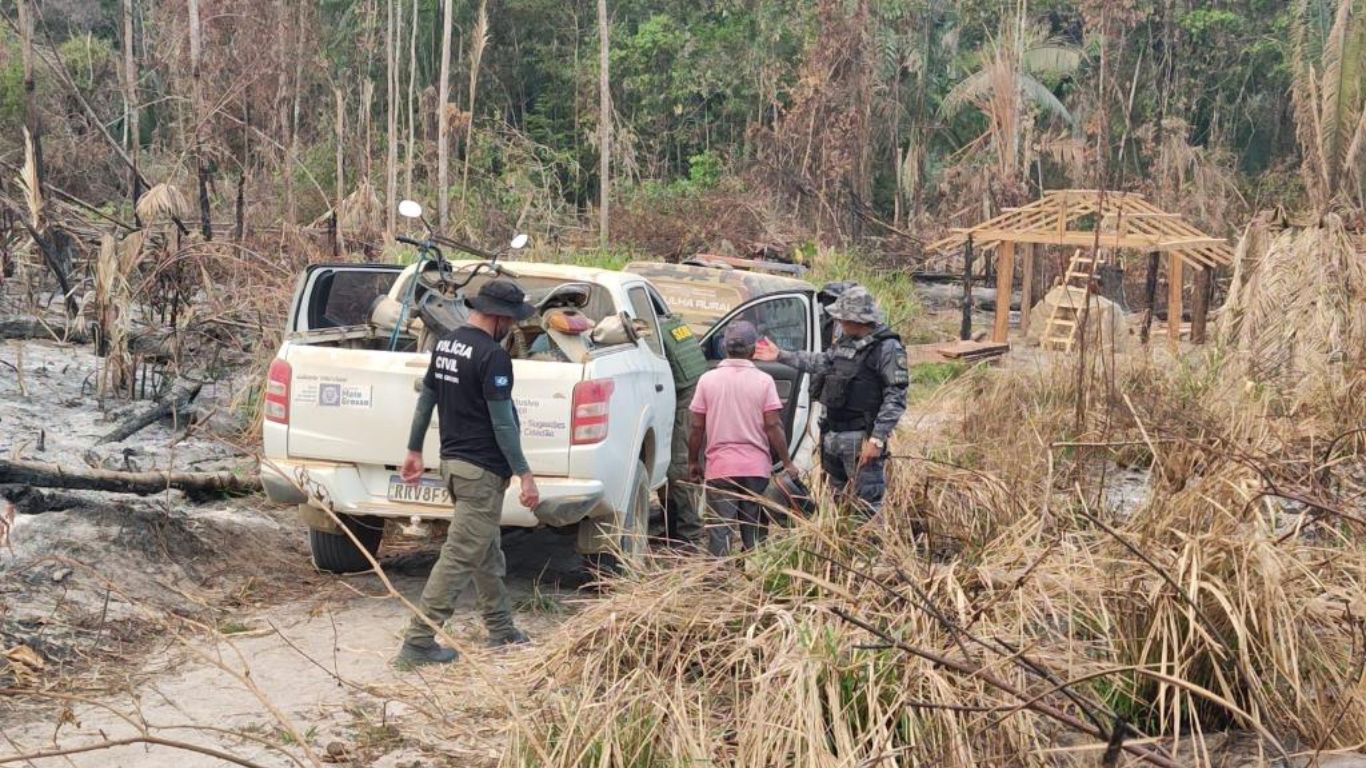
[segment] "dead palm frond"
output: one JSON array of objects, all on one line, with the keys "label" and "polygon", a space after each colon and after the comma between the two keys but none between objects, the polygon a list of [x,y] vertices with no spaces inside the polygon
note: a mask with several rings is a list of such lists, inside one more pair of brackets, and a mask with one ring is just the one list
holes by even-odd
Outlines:
[{"label": "dead palm frond", "polygon": [[1352,199],[1363,203],[1362,149],[1366,142],[1366,0],[1338,0],[1332,23],[1324,36],[1316,35],[1312,0],[1298,0],[1294,17],[1292,56],[1294,82],[1292,97],[1297,125],[1297,134],[1303,155],[1302,172],[1316,208],[1323,211],[1336,199]]},{"label": "dead palm frond", "polygon": [[45,228],[45,204],[39,179],[35,143],[27,128],[23,128],[25,159],[18,181],[23,190],[30,217],[29,224],[33,231],[42,233]]},{"label": "dead palm frond", "polygon": [[94,303],[105,361],[98,385],[100,394],[104,396],[122,393],[132,388],[135,372],[134,360],[130,351],[129,334],[133,304],[129,276],[136,264],[143,240],[141,233],[136,233],[123,243],[122,250],[112,234],[105,233],[101,238],[100,247],[95,263],[95,292]]},{"label": "dead palm frond", "polygon": [[1339,215],[1329,213],[1312,227],[1290,227],[1271,233],[1264,222],[1253,222],[1236,252],[1235,283],[1224,310],[1228,317],[1221,330],[1221,343],[1236,354],[1232,373],[1263,387],[1294,411],[1318,396],[1337,394],[1350,385],[1351,371],[1366,362],[1366,259],[1362,259],[1360,238],[1349,231]]},{"label": "dead palm frond", "polygon": [[159,183],[147,190],[137,201],[136,210],[138,217],[147,224],[167,223],[178,219],[183,220],[189,216],[190,206],[182,193],[176,186],[166,183]]},{"label": "dead palm frond", "polygon": [[1238,189],[1238,177],[1231,154],[1214,146],[1200,146],[1191,142],[1191,126],[1181,118],[1168,117],[1157,123],[1144,126],[1134,132],[1151,161],[1149,176],[1155,195],[1155,201],[1165,209],[1183,214],[1210,230],[1217,231],[1227,229],[1227,222],[1238,218],[1239,206],[1246,203]]},{"label": "dead palm frond", "polygon": [[[337,213],[337,225],[339,230],[349,236],[356,237],[377,232],[384,215],[383,208],[375,190],[368,180],[363,180],[356,189],[340,202]],[[320,217],[319,222],[324,221],[325,217]]]}]

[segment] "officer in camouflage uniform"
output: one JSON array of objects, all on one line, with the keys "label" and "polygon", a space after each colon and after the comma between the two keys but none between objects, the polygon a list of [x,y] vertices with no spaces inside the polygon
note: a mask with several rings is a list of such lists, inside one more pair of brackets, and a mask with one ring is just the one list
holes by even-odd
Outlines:
[{"label": "officer in camouflage uniform", "polygon": [[824,353],[781,351],[765,338],[754,355],[756,360],[773,360],[809,372],[822,379],[819,398],[824,410],[821,420],[821,466],[829,481],[845,501],[857,502],[863,515],[872,516],[880,511],[885,491],[885,459],[887,442],[905,410],[909,379],[905,350],[898,335],[888,327],[872,295],[863,286],[849,285],[826,310],[840,325],[841,334]]},{"label": "officer in camouflage uniform", "polygon": [[671,542],[687,546],[700,547],[702,543],[703,527],[697,505],[697,487],[688,483],[688,452],[687,443],[691,415],[689,409],[697,382],[707,370],[707,362],[699,341],[691,329],[678,314],[663,316],[660,323],[661,343],[672,372],[676,395],[676,407],[666,488],[661,490],[661,503],[665,508],[666,536]]}]

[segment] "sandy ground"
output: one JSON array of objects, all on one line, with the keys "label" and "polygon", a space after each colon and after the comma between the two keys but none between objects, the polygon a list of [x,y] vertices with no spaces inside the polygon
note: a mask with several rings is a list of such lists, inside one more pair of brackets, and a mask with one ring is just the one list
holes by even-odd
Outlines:
[{"label": "sandy ground", "polygon": [[[531,649],[494,654],[483,649],[484,632],[469,594],[447,628],[471,653],[447,670],[399,673],[390,666],[408,610],[372,575],[343,578],[317,573],[309,563],[303,529],[290,509],[271,508],[261,497],[194,504],[175,492],[145,498],[89,492],[52,492],[20,509],[0,555],[0,764],[14,756],[126,738],[141,731],[229,752],[263,766],[308,764],[308,750],[334,764],[397,766],[491,765],[501,751],[509,664]],[[97,361],[87,348],[32,342],[0,344],[0,456],[10,458],[119,469],[211,470],[249,465],[232,447],[211,437],[211,430],[157,423],[122,443],[91,447],[131,406],[123,402],[104,410],[93,390]],[[584,580],[572,539],[547,532],[512,531],[505,540],[518,622],[534,636],[548,633],[577,599]],[[189,768],[230,764],[216,758],[158,746],[132,745],[17,763],[30,766],[137,766]],[[381,561],[397,589],[415,602],[436,555],[434,540],[386,542]],[[229,383],[205,388],[197,405],[210,420],[230,424],[235,387]],[[432,675],[452,677],[469,696],[435,707]]]},{"label": "sandy ground", "polygon": [[[69,747],[134,736],[145,722],[160,736],[216,748],[261,765],[289,765],[307,758],[300,740],[321,756],[331,752],[350,764],[384,766],[493,765],[501,753],[511,664],[536,647],[494,653],[483,649],[484,633],[469,594],[447,628],[469,653],[450,668],[399,672],[390,663],[409,612],[373,575],[330,580],[316,593],[261,610],[238,613],[224,635],[182,635],[148,656],[130,678],[131,692],[103,692],[96,704],[70,703],[68,720],[53,737],[63,717],[61,706],[36,710],[31,696],[24,725],[4,727],[0,754]],[[518,623],[535,637],[550,632],[576,597],[578,559],[571,538],[539,532],[510,536],[506,546]],[[31,760],[34,766],[138,766],[144,768],[183,768],[229,764],[213,757],[166,748],[132,745],[64,758]],[[428,549],[419,554],[388,557],[383,561],[397,588],[415,602],[435,555]],[[466,693],[454,708],[444,693],[437,712],[436,679],[456,680]],[[228,729],[236,734],[216,733],[205,729]]]}]

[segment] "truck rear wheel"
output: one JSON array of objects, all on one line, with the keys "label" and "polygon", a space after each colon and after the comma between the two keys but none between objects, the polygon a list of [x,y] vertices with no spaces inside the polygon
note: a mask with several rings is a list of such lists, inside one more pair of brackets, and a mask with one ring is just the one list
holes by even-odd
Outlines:
[{"label": "truck rear wheel", "polygon": [[646,551],[650,509],[649,471],[644,462],[640,461],[637,465],[626,507],[619,511],[620,534],[616,539],[614,548],[609,551],[584,555],[590,569],[604,576],[617,574],[640,561]]},{"label": "truck rear wheel", "polygon": [[341,522],[353,533],[365,550],[360,550],[345,532],[327,532],[310,527],[308,537],[313,562],[320,570],[341,574],[368,571],[372,566],[366,555],[375,556],[383,536],[384,522],[382,518],[337,515]]}]

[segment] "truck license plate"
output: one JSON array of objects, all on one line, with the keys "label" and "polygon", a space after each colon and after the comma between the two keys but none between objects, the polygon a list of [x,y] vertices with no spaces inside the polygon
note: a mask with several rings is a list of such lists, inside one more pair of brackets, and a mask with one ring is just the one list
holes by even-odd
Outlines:
[{"label": "truck license plate", "polygon": [[389,501],[438,506],[448,506],[452,504],[447,488],[441,479],[424,477],[416,484],[406,484],[400,476],[395,474],[390,477],[389,482],[388,497]]}]

